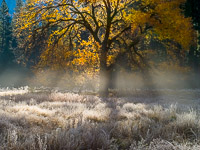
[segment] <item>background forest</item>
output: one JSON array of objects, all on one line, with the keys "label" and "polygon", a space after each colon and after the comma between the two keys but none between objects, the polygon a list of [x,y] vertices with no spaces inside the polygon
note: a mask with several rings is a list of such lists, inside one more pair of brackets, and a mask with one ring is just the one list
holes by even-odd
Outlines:
[{"label": "background forest", "polygon": [[[9,14],[9,9],[5,0],[1,2],[0,21],[0,70],[1,86],[7,86],[11,85],[18,86],[28,84],[35,84],[47,86],[61,86],[68,88],[73,87],[95,89],[99,86],[102,90],[120,88],[150,88],[154,87],[171,88],[196,88],[200,86],[199,74],[200,70],[199,65],[200,61],[199,42],[199,15],[199,2],[196,0],[187,0],[186,2],[182,0],[166,2],[161,3],[157,0],[149,1],[129,1],[119,2],[119,8],[115,7],[114,1],[110,14],[114,13],[110,27],[110,33],[107,34],[107,24],[104,17],[103,11],[97,15],[101,2],[73,2],[69,5],[65,5],[69,2],[51,1],[28,1],[16,0],[16,6],[13,14]],[[105,54],[100,50],[105,44]],[[100,85],[94,84],[96,80],[100,81]],[[102,62],[103,55],[105,55],[105,62]],[[75,25],[81,21],[82,25]],[[81,17],[84,17],[86,21],[84,22]],[[155,7],[155,4],[159,4],[159,7]],[[123,79],[125,75],[127,82]],[[69,9],[71,12],[64,12]]]}]

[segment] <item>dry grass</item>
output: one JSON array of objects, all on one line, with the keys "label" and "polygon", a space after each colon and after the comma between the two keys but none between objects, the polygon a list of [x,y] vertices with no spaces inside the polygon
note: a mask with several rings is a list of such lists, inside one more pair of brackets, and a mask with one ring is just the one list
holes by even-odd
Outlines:
[{"label": "dry grass", "polygon": [[[104,100],[96,96],[86,95],[82,95],[64,92],[38,92],[30,91],[27,87],[19,89],[0,89],[0,150],[86,150],[95,150],[99,149],[106,150],[178,150],[200,150],[200,122],[198,110],[184,107],[183,110],[180,104],[181,99],[177,99],[177,105],[173,105],[168,101],[165,105],[163,99],[158,99],[159,104],[154,102],[147,101],[148,97],[152,98],[152,95],[141,95],[141,91],[134,97],[124,98],[114,97]],[[143,98],[144,102],[140,99]],[[174,92],[169,97],[175,93]]]}]

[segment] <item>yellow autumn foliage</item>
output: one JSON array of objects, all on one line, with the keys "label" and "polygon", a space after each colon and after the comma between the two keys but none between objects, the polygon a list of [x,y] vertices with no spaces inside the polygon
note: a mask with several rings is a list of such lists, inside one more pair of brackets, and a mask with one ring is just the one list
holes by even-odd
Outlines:
[{"label": "yellow autumn foliage", "polygon": [[[109,0],[29,0],[21,12],[18,24],[17,25],[18,35],[22,34],[22,31],[26,30],[28,34],[25,41],[29,41],[33,38],[33,32],[42,32],[44,29],[49,28],[56,27],[56,29],[49,31],[48,45],[42,54],[39,66],[48,66],[54,68],[75,68],[75,70],[90,68],[89,71],[97,71],[102,67],[100,63],[104,61],[103,56],[105,57],[106,65],[108,66],[116,62],[117,55],[127,50],[135,41],[135,39],[143,39],[148,37],[148,35],[153,35],[161,41],[167,40],[171,40],[181,45],[183,49],[188,49],[189,46],[192,39],[192,26],[190,18],[185,18],[179,6],[185,2],[185,0]],[[56,49],[55,43],[62,45]],[[139,60],[138,56],[135,54],[135,58]],[[73,45],[73,50],[69,45]],[[84,38],[83,35],[89,35]]]}]

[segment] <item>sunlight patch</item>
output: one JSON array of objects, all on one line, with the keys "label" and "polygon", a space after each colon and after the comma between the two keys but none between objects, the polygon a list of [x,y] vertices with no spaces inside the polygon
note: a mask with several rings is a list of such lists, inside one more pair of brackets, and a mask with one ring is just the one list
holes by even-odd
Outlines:
[{"label": "sunlight patch", "polygon": [[25,94],[29,92],[28,87],[23,87],[19,88],[15,88],[11,89],[7,88],[6,89],[2,88],[0,90],[0,96],[8,96],[17,95],[21,95]]}]

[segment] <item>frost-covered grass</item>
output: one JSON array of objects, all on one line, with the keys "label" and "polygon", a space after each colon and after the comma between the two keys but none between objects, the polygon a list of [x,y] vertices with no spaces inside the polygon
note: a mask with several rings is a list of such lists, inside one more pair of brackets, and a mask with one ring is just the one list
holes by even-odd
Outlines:
[{"label": "frost-covered grass", "polygon": [[127,97],[111,97],[107,99],[101,99],[95,95],[78,94],[68,93],[70,92],[36,91],[27,87],[18,89],[0,89],[0,150],[87,150],[91,149],[118,150],[116,149],[125,150],[200,150],[200,120],[198,110],[199,90],[171,90],[145,91],[137,90],[133,92],[131,96]]}]

